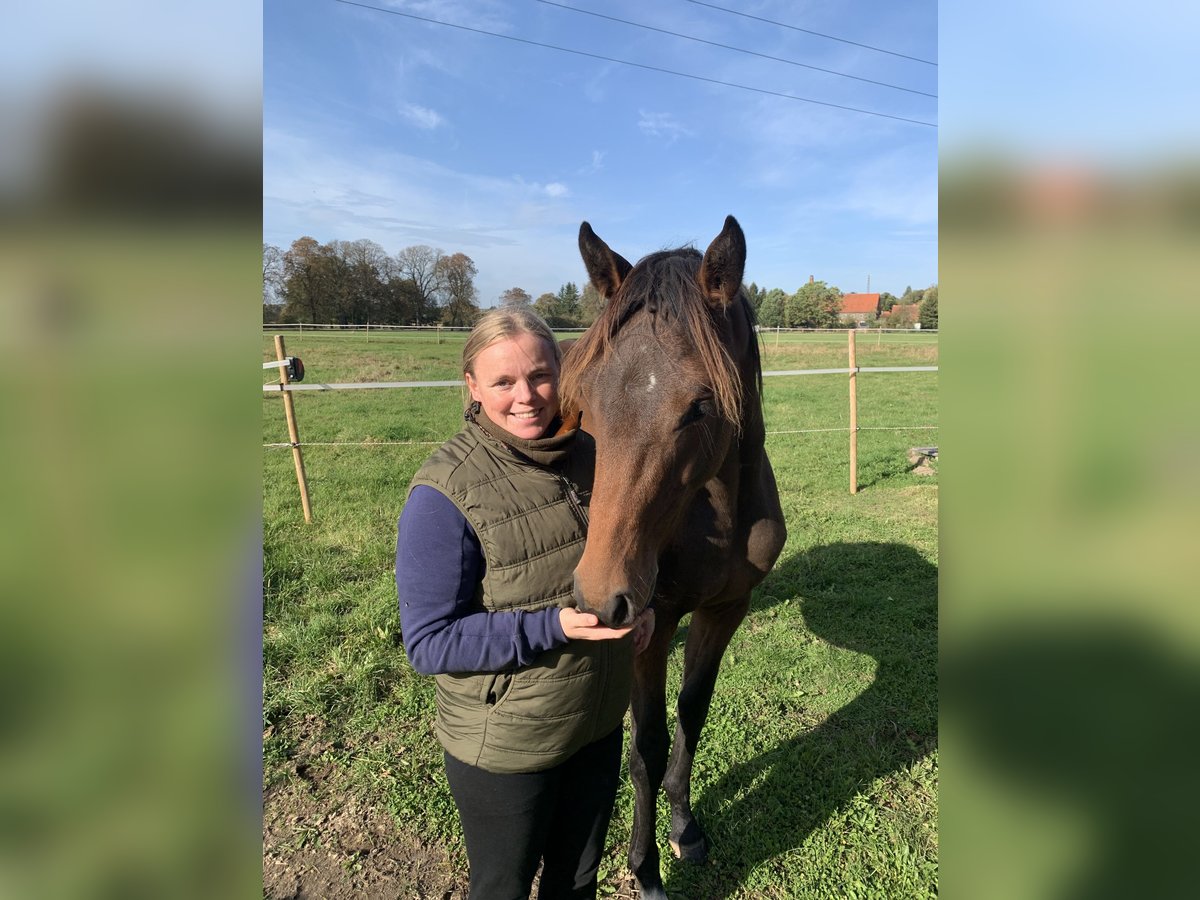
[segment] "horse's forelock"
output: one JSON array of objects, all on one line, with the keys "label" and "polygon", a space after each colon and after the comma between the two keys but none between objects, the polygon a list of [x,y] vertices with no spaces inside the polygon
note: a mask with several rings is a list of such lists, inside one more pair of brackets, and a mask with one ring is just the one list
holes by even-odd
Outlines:
[{"label": "horse's forelock", "polygon": [[[722,340],[714,319],[714,313],[695,280],[703,256],[693,248],[681,248],[651,254],[639,261],[601,312],[594,324],[568,352],[564,360],[560,391],[564,410],[576,410],[579,406],[582,374],[593,364],[606,358],[620,329],[639,310],[645,308],[666,320],[676,320],[696,349],[713,391],[718,415],[740,426],[744,395],[736,361]],[[739,294],[738,305],[750,308]]]}]

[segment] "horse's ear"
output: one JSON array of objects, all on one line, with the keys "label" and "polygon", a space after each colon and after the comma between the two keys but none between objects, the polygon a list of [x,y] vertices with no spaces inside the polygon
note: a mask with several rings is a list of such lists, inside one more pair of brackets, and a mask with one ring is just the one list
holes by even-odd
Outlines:
[{"label": "horse's ear", "polygon": [[704,255],[698,278],[700,286],[711,303],[724,307],[732,303],[742,285],[746,255],[746,246],[743,232],[735,218],[731,215],[726,218],[722,232],[711,243]]},{"label": "horse's ear", "polygon": [[602,297],[610,300],[632,268],[631,264],[621,256],[610,249],[607,244],[596,235],[588,222],[584,221],[581,225],[579,235],[579,248],[590,280]]}]

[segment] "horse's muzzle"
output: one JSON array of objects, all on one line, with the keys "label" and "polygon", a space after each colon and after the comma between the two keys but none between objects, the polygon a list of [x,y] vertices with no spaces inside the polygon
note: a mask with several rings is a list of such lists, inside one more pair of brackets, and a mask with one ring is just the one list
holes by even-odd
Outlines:
[{"label": "horse's muzzle", "polygon": [[631,625],[640,611],[633,593],[626,590],[614,591],[598,605],[588,603],[580,587],[578,575],[576,574],[574,588],[574,602],[578,610],[596,615],[602,625],[615,628],[622,628]]}]

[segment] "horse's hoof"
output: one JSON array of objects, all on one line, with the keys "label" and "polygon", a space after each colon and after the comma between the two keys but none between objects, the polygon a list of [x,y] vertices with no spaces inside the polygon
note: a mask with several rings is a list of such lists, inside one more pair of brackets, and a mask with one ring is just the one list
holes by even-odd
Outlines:
[{"label": "horse's hoof", "polygon": [[708,853],[706,839],[702,836],[691,843],[683,844],[669,839],[669,844],[676,858],[690,863],[702,863],[706,861]]},{"label": "horse's hoof", "polygon": [[670,899],[662,886],[644,886],[637,882],[640,900],[670,900]]}]

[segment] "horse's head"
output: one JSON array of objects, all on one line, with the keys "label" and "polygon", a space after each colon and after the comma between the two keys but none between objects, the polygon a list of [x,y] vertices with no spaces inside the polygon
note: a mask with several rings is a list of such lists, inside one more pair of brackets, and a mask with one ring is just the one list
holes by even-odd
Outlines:
[{"label": "horse's head", "polygon": [[[595,324],[571,350],[564,363],[562,394],[565,406],[583,412],[583,427],[596,439],[597,459],[586,549],[575,572],[575,604],[613,626],[628,624],[652,600],[661,550],[678,531],[699,492],[708,484],[710,493],[721,489],[713,480],[727,460],[742,423],[743,398],[751,389],[746,379],[757,373],[757,350],[751,330],[752,315],[741,291],[746,249],[742,230],[732,215],[703,255],[691,248],[652,253],[633,266],[612,250],[583,222],[578,242],[590,279],[608,303]],[[741,360],[747,346],[755,351],[752,371]],[[721,498],[715,497],[714,509],[721,509]]]}]

